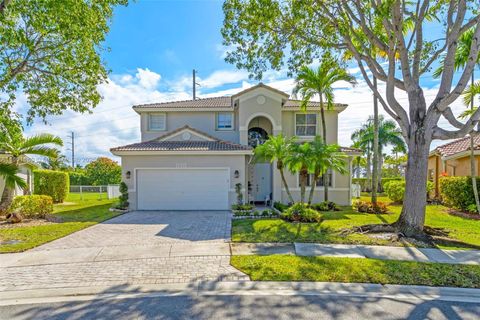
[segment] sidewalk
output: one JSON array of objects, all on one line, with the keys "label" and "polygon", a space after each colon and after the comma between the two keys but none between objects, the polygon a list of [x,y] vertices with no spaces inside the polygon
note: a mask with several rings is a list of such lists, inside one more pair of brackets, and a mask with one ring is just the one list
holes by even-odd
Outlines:
[{"label": "sidewalk", "polygon": [[295,243],[291,244],[285,243],[231,243],[232,255],[261,255],[282,254],[304,256],[346,257],[349,258],[368,258],[386,260],[394,260],[443,263],[454,264],[465,264],[480,265],[480,250],[446,250],[431,248],[398,247],[388,246],[379,246],[357,245],[304,243]]}]

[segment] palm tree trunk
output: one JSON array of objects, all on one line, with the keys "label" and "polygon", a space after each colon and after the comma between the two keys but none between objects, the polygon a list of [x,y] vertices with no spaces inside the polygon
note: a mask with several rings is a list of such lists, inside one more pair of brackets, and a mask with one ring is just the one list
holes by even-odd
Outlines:
[{"label": "palm tree trunk", "polygon": [[[476,172],[475,158],[474,151],[474,143],[473,130],[470,135],[470,158],[471,174],[471,178],[473,190],[477,212],[478,213],[480,213],[480,203],[478,189],[477,187]],[[471,84],[473,87],[474,83],[474,72],[472,72],[471,80]],[[472,97],[471,102],[471,108],[473,111],[474,107],[474,100]]]},{"label": "palm tree trunk", "polygon": [[306,186],[308,172],[306,168],[302,168],[299,175],[300,177],[300,178],[300,199],[303,204],[305,202]]},{"label": "palm tree trunk", "polygon": [[[321,118],[322,128],[322,136],[324,144],[327,144],[326,130],[326,126],[325,113],[323,102],[323,96],[320,90],[319,89],[320,103]],[[328,201],[328,191],[329,179],[328,172],[323,173],[324,191],[324,201]]]},{"label": "palm tree trunk", "polygon": [[[15,190],[11,188],[5,184],[3,192],[0,201],[0,214],[5,214],[6,212],[10,207],[13,201]],[[12,157],[12,159],[11,163],[15,165],[18,165],[18,160],[16,157]]]},{"label": "palm tree trunk", "polygon": [[290,203],[294,204],[294,200],[289,189],[287,182],[285,178],[284,173],[283,166],[281,166],[278,169],[280,173],[282,182],[285,188],[285,190],[289,199]]},{"label": "palm tree trunk", "polygon": [[[378,177],[379,171],[378,173],[379,151],[379,123],[378,100],[374,93],[374,99],[373,104],[374,110],[373,131],[374,129],[373,144],[373,163],[372,188],[371,201],[375,206],[377,203],[377,195],[378,181]],[[373,78],[373,84],[376,89],[377,86],[377,80],[375,76]]]},{"label": "palm tree trunk", "polygon": [[364,190],[368,192],[372,189],[369,188],[371,180],[371,154],[370,150],[368,150],[367,155],[367,162],[366,173],[367,183],[365,184],[366,190]]},{"label": "palm tree trunk", "polygon": [[318,181],[319,174],[314,174],[313,177],[313,182],[312,180],[311,185],[312,183],[309,196],[308,204],[310,205],[312,203],[315,189],[317,181]]}]

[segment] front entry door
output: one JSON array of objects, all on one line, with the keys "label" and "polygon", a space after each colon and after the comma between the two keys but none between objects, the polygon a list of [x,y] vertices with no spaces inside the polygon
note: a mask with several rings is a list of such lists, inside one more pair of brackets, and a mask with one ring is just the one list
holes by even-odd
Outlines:
[{"label": "front entry door", "polygon": [[272,179],[271,174],[271,163],[257,163],[254,167],[254,178],[253,193],[254,201],[265,201],[266,197],[271,195],[271,183]]}]

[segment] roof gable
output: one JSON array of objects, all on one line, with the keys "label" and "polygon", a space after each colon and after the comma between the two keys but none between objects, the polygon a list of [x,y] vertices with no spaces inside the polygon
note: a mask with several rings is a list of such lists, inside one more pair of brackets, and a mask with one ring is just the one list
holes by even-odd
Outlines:
[{"label": "roof gable", "polygon": [[187,125],[184,126],[163,135],[153,140],[154,141],[217,141],[218,139],[206,133],[196,129],[192,128]]},{"label": "roof gable", "polygon": [[256,85],[239,92],[232,96],[232,99],[236,99],[240,97],[241,96],[254,91],[258,89],[264,89],[269,91],[275,95],[277,95],[281,96],[285,99],[288,99],[289,95],[288,94],[284,92],[264,84],[260,82],[260,83]]}]

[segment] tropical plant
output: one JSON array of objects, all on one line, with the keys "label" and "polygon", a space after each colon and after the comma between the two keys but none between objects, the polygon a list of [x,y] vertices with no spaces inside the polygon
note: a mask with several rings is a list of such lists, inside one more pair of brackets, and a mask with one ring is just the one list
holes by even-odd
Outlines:
[{"label": "tropical plant", "polygon": [[284,211],[280,216],[283,219],[287,221],[292,222],[316,223],[321,222],[323,218],[321,213],[311,208],[305,203],[301,202],[302,203],[296,203]]},{"label": "tropical plant", "polygon": [[8,176],[9,183],[4,188],[0,202],[0,212],[6,211],[10,206],[13,200],[14,192],[14,185],[17,185],[23,188],[28,188],[26,184],[19,184],[19,180],[12,177],[12,170],[18,172],[21,166],[34,167],[27,156],[30,155],[38,155],[46,157],[54,157],[57,150],[47,145],[52,145],[62,146],[63,142],[61,138],[48,134],[40,134],[29,137],[24,137],[21,128],[17,126],[9,126],[4,129],[4,133],[0,138],[0,149],[8,155],[8,163],[10,166],[6,168],[10,173]]},{"label": "tropical plant", "polygon": [[44,161],[40,161],[39,164],[40,164],[42,168],[52,170],[66,170],[68,167],[67,162],[67,158],[63,155],[61,154],[60,150],[56,149],[54,157],[47,157]]},{"label": "tropical plant", "polygon": [[[307,154],[310,158],[308,161],[308,172],[312,174],[313,179],[312,179],[310,192],[308,200],[308,204],[312,203],[316,185],[321,176],[325,177],[330,169],[336,171],[342,174],[346,173],[346,162],[345,164],[346,155],[340,151],[340,147],[335,144],[325,144],[319,136],[316,136],[313,141],[308,143],[310,147]],[[324,200],[328,202],[328,193],[326,193]],[[327,181],[324,180],[324,188],[327,188]]]},{"label": "tropical plant", "polygon": [[[266,70],[287,68],[292,72],[297,72],[301,66],[310,64],[326,50],[340,55],[346,52],[353,58],[366,83],[378,99],[381,106],[398,124],[408,147],[408,160],[406,170],[406,187],[404,203],[399,218],[385,229],[395,230],[406,236],[425,240],[430,239],[425,235],[426,189],[428,158],[432,141],[460,138],[473,129],[480,118],[480,108],[464,123],[459,122],[452,107],[467,86],[480,52],[480,14],[477,3],[472,0],[446,1],[317,1],[313,0],[297,1],[249,1],[227,0],[223,4],[224,22],[222,32],[224,43],[230,49],[226,54],[226,61],[249,71],[253,77],[260,79]],[[473,27],[474,31],[465,67],[460,69],[460,74],[455,76],[454,64],[460,38]],[[421,82],[434,65],[442,65],[444,70],[434,93],[435,99],[427,100]],[[443,116],[457,128],[444,128],[440,121]],[[375,88],[372,77],[385,84]],[[400,92],[409,97],[406,101],[399,101]],[[440,32],[426,32],[427,28],[436,28]],[[379,51],[384,53],[382,57],[377,56]],[[379,225],[370,228],[379,230]]]},{"label": "tropical plant", "polygon": [[287,156],[286,163],[288,168],[292,173],[296,173],[299,175],[300,193],[300,202],[304,203],[305,201],[306,189],[310,167],[310,162],[313,158],[311,145],[308,143],[301,144],[294,144],[290,150],[289,154]]},{"label": "tropical plant", "polygon": [[289,189],[287,182],[285,178],[284,171],[286,164],[287,157],[288,157],[292,148],[295,144],[295,138],[286,138],[280,134],[276,136],[271,136],[266,140],[264,144],[258,145],[254,150],[254,154],[257,161],[262,160],[268,161],[272,163],[276,161],[276,167],[279,172],[281,177],[282,183],[285,189],[290,202],[293,203],[294,201]]},{"label": "tropical plant", "polygon": [[[296,78],[296,84],[293,90],[293,97],[301,96],[302,100],[300,105],[302,110],[306,111],[309,103],[317,95],[320,101],[320,112],[322,131],[323,144],[327,144],[326,131],[327,133],[325,114],[325,105],[327,110],[333,109],[334,99],[333,85],[340,81],[345,81],[352,85],[356,84],[355,77],[349,74],[348,71],[341,67],[338,62],[329,55],[324,55],[319,65],[316,69],[305,66],[301,67]],[[324,198],[328,200],[328,188],[329,182],[327,173],[323,177],[324,183]]]},{"label": "tropical plant", "polygon": [[[386,120],[383,116],[379,116],[379,124],[378,128],[379,144],[378,156],[379,156],[378,166],[372,168],[378,173],[378,186],[381,186],[381,179],[380,179],[383,163],[383,151],[386,146],[390,145],[402,152],[406,152],[406,146],[401,131],[393,120]],[[374,122],[373,117],[369,117],[366,123],[363,124],[361,128],[356,130],[352,133],[351,138],[356,144],[362,148],[367,149],[374,144],[373,142],[375,131],[373,123]]]}]

